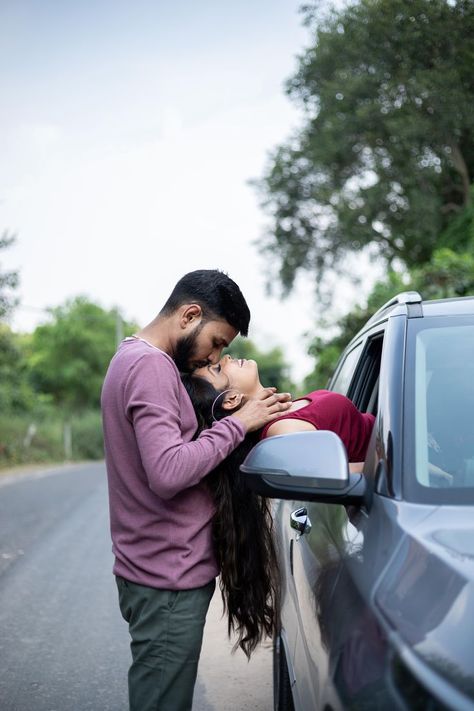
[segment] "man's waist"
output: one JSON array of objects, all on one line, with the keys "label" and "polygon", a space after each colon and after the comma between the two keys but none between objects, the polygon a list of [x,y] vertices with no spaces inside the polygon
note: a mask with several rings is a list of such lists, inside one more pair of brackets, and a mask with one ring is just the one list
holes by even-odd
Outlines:
[{"label": "man's waist", "polygon": [[180,590],[195,588],[205,585],[215,578],[219,572],[216,560],[212,550],[205,559],[188,559],[184,561],[173,561],[161,555],[151,565],[149,561],[137,561],[139,565],[114,550],[115,556],[115,562],[113,568],[113,573],[133,583],[159,589]]}]

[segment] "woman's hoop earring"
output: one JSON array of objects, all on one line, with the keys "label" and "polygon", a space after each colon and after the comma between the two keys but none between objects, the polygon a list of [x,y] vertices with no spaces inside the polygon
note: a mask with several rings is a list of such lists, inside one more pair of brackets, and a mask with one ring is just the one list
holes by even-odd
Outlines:
[{"label": "woman's hoop earring", "polygon": [[234,388],[230,388],[221,392],[215,399],[212,405],[211,410],[211,414],[212,420],[215,422],[220,421],[216,419],[214,415],[214,408],[216,404],[218,399],[223,395],[228,392],[230,392],[235,389]]}]

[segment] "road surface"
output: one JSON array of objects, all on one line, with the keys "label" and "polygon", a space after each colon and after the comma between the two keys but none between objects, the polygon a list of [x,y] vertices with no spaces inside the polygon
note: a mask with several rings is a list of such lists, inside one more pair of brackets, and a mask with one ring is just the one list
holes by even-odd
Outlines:
[{"label": "road surface", "polygon": [[[110,548],[105,470],[102,462],[36,470],[13,475],[0,474],[0,710],[8,711],[124,711],[128,709],[126,679],[130,653],[127,626],[120,616],[114,579],[111,572],[113,559]],[[263,645],[248,662],[240,650],[232,656],[219,594],[216,590],[207,618],[202,654],[192,711],[272,711],[270,644]]]}]

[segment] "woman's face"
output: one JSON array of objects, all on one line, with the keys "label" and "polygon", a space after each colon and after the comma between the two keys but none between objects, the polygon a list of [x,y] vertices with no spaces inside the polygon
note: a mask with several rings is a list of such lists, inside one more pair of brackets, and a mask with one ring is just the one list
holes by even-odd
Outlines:
[{"label": "woman's face", "polygon": [[234,359],[229,355],[225,355],[216,365],[210,365],[194,370],[195,374],[209,381],[216,389],[220,391],[231,388],[235,388],[240,393],[244,395],[251,395],[261,387],[259,379],[258,368],[257,364],[254,360],[238,359]]}]

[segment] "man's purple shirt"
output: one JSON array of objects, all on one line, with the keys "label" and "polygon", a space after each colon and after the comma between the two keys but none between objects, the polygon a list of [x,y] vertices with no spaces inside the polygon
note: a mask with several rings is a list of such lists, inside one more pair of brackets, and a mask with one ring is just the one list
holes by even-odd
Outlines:
[{"label": "man's purple shirt", "polygon": [[190,399],[180,380],[179,373],[173,361],[168,355],[142,340],[132,338],[123,340],[111,362],[103,384],[101,400],[106,462],[108,481],[112,549],[115,556],[114,573],[136,583],[152,587],[175,590],[195,588],[206,584],[219,573],[212,542],[213,500],[204,479],[245,437],[245,429],[237,419],[228,417],[204,431],[192,442],[198,424]]}]

